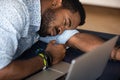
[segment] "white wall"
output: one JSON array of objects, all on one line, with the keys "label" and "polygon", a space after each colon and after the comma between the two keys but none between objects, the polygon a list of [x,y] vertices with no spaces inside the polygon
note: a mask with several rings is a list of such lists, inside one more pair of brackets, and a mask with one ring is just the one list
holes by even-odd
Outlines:
[{"label": "white wall", "polygon": [[87,4],[94,5],[103,6],[116,8],[120,8],[120,0],[80,0],[83,4]]}]

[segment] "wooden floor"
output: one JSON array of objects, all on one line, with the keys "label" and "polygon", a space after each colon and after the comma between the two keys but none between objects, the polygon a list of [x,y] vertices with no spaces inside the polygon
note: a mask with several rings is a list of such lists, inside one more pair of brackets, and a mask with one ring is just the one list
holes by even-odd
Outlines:
[{"label": "wooden floor", "polygon": [[84,6],[86,13],[86,23],[82,26],[77,28],[82,29],[93,31],[103,32],[115,34],[119,34],[120,36],[120,9],[110,8],[103,7],[93,6],[84,5]]}]

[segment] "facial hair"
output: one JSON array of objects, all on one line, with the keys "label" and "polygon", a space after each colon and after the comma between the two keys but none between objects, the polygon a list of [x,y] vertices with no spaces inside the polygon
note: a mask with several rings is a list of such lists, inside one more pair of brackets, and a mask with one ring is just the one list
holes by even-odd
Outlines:
[{"label": "facial hair", "polygon": [[43,14],[42,16],[40,29],[39,29],[38,33],[41,37],[45,37],[46,36],[51,34],[48,34],[48,30],[50,26],[49,25],[51,21],[55,20],[55,11],[51,9],[47,9]]}]

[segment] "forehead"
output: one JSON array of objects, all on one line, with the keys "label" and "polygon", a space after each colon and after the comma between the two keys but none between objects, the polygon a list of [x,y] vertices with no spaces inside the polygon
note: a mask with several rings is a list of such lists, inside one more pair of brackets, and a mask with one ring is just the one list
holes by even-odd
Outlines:
[{"label": "forehead", "polygon": [[72,17],[76,17],[81,18],[78,16],[80,16],[78,12],[73,12],[67,9],[59,8],[61,9],[57,9],[56,8],[55,13],[58,18],[60,15],[66,17],[64,16]]}]

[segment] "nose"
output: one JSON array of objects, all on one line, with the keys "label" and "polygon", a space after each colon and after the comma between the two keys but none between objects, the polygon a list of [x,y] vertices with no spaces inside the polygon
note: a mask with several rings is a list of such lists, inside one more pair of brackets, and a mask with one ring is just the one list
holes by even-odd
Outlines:
[{"label": "nose", "polygon": [[62,26],[58,28],[58,34],[60,34],[64,32],[65,28],[63,28]]}]

